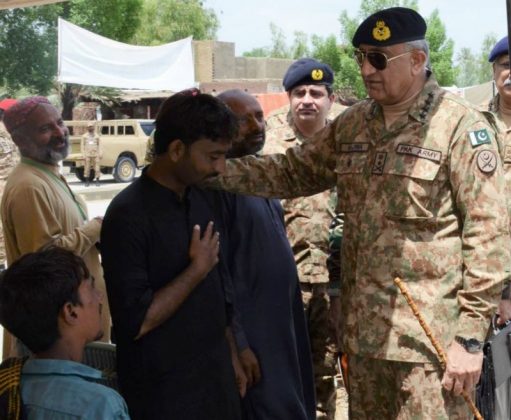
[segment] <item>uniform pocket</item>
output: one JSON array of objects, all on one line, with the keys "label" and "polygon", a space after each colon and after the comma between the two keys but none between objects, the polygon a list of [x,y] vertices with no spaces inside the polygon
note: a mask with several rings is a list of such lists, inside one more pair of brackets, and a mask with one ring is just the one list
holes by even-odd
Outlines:
[{"label": "uniform pocket", "polygon": [[337,189],[338,199],[337,210],[344,213],[352,213],[358,211],[362,205],[364,192],[364,172],[367,166],[368,158],[368,153],[353,152],[351,153],[341,153],[338,158],[336,164],[335,172],[337,176]]},{"label": "uniform pocket", "polygon": [[434,200],[438,193],[441,182],[441,163],[430,160],[405,156],[395,155],[393,161],[385,169],[384,174],[387,178],[387,182],[392,188],[391,196],[388,202],[386,216],[391,219],[427,220],[434,217],[431,204]]}]

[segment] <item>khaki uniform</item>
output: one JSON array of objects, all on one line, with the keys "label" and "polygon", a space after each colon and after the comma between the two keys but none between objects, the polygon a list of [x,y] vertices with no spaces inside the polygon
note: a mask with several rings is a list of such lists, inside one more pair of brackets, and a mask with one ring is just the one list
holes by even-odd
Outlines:
[{"label": "khaki uniform", "polygon": [[[19,161],[19,154],[18,149],[12,140],[3,123],[0,121],[0,199],[2,197],[6,181],[9,174]],[[3,231],[2,225],[0,225],[0,266],[5,267],[6,263],[5,247]]]},{"label": "khaki uniform", "polygon": [[155,130],[153,130],[150,135],[147,142],[145,158],[144,163],[145,167],[149,165],[154,161],[155,157],[154,142],[154,138]]},{"label": "khaki uniform", "polygon": [[93,166],[95,173],[95,178],[99,179],[101,174],[100,167],[100,157],[101,153],[100,144],[100,140],[99,136],[95,133],[91,134],[87,132],[82,136],[81,141],[81,150],[85,160],[84,175],[85,179],[90,179],[90,170]]},{"label": "khaki uniform", "polygon": [[[336,347],[332,341],[328,321],[329,299],[327,292],[327,284],[329,280],[327,268],[328,246],[328,228],[335,214],[335,192],[326,191],[309,197],[282,200],[286,229],[296,262],[309,333],[314,369],[318,416],[333,419],[335,412],[335,389],[334,378],[336,374]],[[285,153],[288,148],[296,146],[307,140],[295,126],[288,105],[270,115],[267,123],[270,128],[266,131],[266,141],[263,154]],[[344,109],[335,108],[340,112]]]},{"label": "khaki uniform", "polygon": [[[405,301],[392,282],[395,275],[403,278],[423,315],[441,345],[446,349],[457,335],[483,340],[511,264],[509,225],[503,170],[494,131],[485,118],[462,99],[439,88],[435,79],[431,76],[405,116],[386,130],[381,107],[370,99],[354,104],[317,136],[299,148],[288,149],[285,155],[275,155],[262,158],[248,157],[229,162],[226,173],[220,180],[224,188],[234,192],[288,198],[312,194],[337,186],[338,206],[345,214],[342,250],[341,321],[343,352],[362,358],[414,363],[439,370],[436,353]],[[356,407],[349,401],[353,409],[371,412],[372,406]],[[419,383],[413,392],[414,398],[421,398]]]},{"label": "khaki uniform", "polygon": [[[57,246],[70,250],[82,257],[103,296],[102,324],[104,332],[103,341],[110,341],[110,319],[105,285],[97,247],[100,236],[101,223],[95,219],[87,222],[87,207],[82,199],[72,193],[64,178],[59,174],[57,166],[40,164],[24,157],[12,172],[7,182],[1,204],[1,217],[4,228],[7,262],[10,264],[25,254],[39,250],[50,245]],[[14,354],[10,338],[4,335],[4,358]]]}]

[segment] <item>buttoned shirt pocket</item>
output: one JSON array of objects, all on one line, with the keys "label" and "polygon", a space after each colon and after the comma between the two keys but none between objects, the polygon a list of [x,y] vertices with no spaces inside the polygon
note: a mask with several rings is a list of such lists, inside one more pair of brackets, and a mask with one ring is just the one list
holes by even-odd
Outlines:
[{"label": "buttoned shirt pocket", "polygon": [[388,201],[385,215],[391,219],[429,220],[435,216],[432,210],[435,206],[432,205],[436,198],[440,189],[440,185],[447,179],[441,170],[442,166],[440,162],[403,155],[395,155],[390,164],[385,167],[384,174],[386,187],[391,193]]},{"label": "buttoned shirt pocket", "polygon": [[335,172],[337,176],[338,211],[346,213],[350,213],[358,211],[362,205],[366,188],[364,178],[364,174],[368,161],[368,152],[347,152],[345,153],[340,153],[336,163]]}]

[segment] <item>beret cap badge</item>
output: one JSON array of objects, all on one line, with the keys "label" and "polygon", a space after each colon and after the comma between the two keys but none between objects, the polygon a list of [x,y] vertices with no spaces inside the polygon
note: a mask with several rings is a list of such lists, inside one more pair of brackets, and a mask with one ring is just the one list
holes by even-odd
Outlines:
[{"label": "beret cap badge", "polygon": [[324,75],[322,70],[320,69],[315,69],[311,71],[311,78],[316,81],[318,81],[322,80]]},{"label": "beret cap badge", "polygon": [[373,28],[372,33],[374,39],[378,41],[384,41],[388,40],[391,36],[391,32],[389,27],[387,26],[383,20],[378,20],[375,27]]}]

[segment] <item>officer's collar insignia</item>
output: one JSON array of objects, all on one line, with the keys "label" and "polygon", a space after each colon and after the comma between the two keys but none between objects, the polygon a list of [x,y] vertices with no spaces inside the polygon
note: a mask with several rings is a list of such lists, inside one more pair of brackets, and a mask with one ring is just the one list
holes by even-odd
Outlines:
[{"label": "officer's collar insignia", "polygon": [[391,36],[391,32],[389,27],[387,26],[383,20],[378,20],[375,27],[373,28],[372,33],[374,39],[378,41],[384,41],[388,40]]},{"label": "officer's collar insignia", "polygon": [[311,78],[316,81],[321,81],[323,78],[324,74],[322,70],[320,69],[313,69],[311,73]]}]

